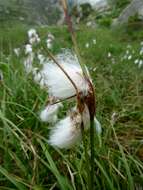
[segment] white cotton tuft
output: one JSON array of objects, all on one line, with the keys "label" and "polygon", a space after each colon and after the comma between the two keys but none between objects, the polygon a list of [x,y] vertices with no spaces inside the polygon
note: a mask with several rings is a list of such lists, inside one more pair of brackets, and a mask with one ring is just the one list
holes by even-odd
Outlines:
[{"label": "white cotton tuft", "polygon": [[46,81],[42,72],[38,70],[40,69],[36,68],[33,68],[32,71],[33,79],[35,83],[39,84],[40,88],[43,89],[47,89],[47,85]]},{"label": "white cotton tuft", "polygon": [[140,69],[143,64],[143,60],[140,60],[138,66]]},{"label": "white cotton tuft", "polygon": [[47,47],[48,49],[52,49],[53,46],[51,42],[47,42]]},{"label": "white cotton tuft", "polygon": [[27,58],[25,58],[24,62],[23,62],[26,73],[29,74],[31,72],[32,72],[33,69],[32,62],[33,64],[34,54],[32,53],[28,55]]},{"label": "white cotton tuft", "polygon": [[53,34],[49,33],[48,35],[48,39],[54,40],[55,38]]},{"label": "white cotton tuft", "polygon": [[97,119],[96,117],[94,118],[95,128],[97,133],[99,136],[102,132],[102,128],[100,123]]},{"label": "white cotton tuft", "polygon": [[29,39],[29,43],[31,44],[38,43],[41,41],[39,37],[38,36],[38,35],[35,36]]},{"label": "white cotton tuft", "polygon": [[32,72],[33,76],[33,78],[34,82],[40,85],[40,87],[42,87],[43,89],[44,85],[44,80],[41,73],[38,69],[39,68],[33,68]]},{"label": "white cotton tuft", "polygon": [[44,76],[38,68],[33,68],[32,71],[33,79],[35,83],[40,84],[38,85],[42,88],[40,89],[46,89],[47,87],[46,82]]},{"label": "white cotton tuft", "polygon": [[140,51],[140,55],[143,55],[143,46]]},{"label": "white cotton tuft", "polygon": [[52,105],[48,105],[45,109],[41,111],[40,116],[41,121],[51,123],[55,123],[56,122],[58,118],[57,119],[57,114],[60,107],[62,107],[62,104],[60,103]]},{"label": "white cotton tuft", "polygon": [[139,63],[139,59],[137,59],[133,62],[136,64],[138,64]]},{"label": "white cotton tuft", "polygon": [[94,45],[96,45],[96,41],[97,43],[96,39],[94,39],[92,40]]},{"label": "white cotton tuft", "polygon": [[43,65],[45,63],[45,59],[46,59],[43,54],[40,54],[40,52],[37,56],[38,59],[41,65]]},{"label": "white cotton tuft", "polygon": [[89,48],[89,43],[86,43],[85,46],[87,48]]},{"label": "white cotton tuft", "polygon": [[111,52],[108,52],[108,53],[107,57],[110,58],[111,58],[112,55]]},{"label": "white cotton tuft", "polygon": [[[61,98],[66,98],[72,96],[76,94],[76,91],[72,83],[71,82],[63,72],[56,64],[49,60],[46,65],[45,63],[41,72],[44,75],[45,81],[49,89],[49,94],[60,99]],[[79,91],[86,95],[88,91],[88,83],[85,79],[82,72],[81,68],[76,57],[70,52],[66,53],[57,54],[56,59],[58,62],[70,77],[75,84]]]},{"label": "white cotton tuft", "polygon": [[50,32],[48,35],[48,37],[46,41],[47,47],[48,49],[52,49],[53,45],[53,42],[55,38]]},{"label": "white cotton tuft", "polygon": [[132,59],[132,55],[129,55],[128,58],[128,60],[131,60]]},{"label": "white cotton tuft", "polygon": [[30,44],[26,44],[25,47],[25,54],[31,54],[32,52],[32,45]]},{"label": "white cotton tuft", "polygon": [[51,134],[49,140],[49,144],[51,144],[53,146],[60,148],[71,148],[80,141],[82,136],[81,131],[80,124],[81,126],[81,119],[80,115],[76,115],[73,120],[70,116],[69,116],[57,123],[55,127],[51,132]]},{"label": "white cotton tuft", "polygon": [[30,44],[39,43],[40,41],[40,39],[35,29],[30,29],[28,32],[29,42]]},{"label": "white cotton tuft", "polygon": [[30,29],[28,32],[28,37],[31,38],[37,34],[36,30],[34,29]]},{"label": "white cotton tuft", "polygon": [[18,57],[20,54],[20,48],[14,48],[14,50],[13,50],[16,56]]},{"label": "white cotton tuft", "polygon": [[3,74],[1,70],[0,71],[0,82],[3,81]]}]

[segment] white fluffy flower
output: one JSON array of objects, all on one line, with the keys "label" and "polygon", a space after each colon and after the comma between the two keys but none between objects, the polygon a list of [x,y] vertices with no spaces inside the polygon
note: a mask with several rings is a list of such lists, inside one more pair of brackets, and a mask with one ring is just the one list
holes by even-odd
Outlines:
[{"label": "white fluffy flower", "polygon": [[93,39],[93,44],[96,45],[96,41],[97,43],[96,39]]},{"label": "white fluffy flower", "polygon": [[85,46],[87,48],[89,48],[89,43],[86,43]]},{"label": "white fluffy flower", "polygon": [[40,89],[48,89],[47,82],[45,79],[45,78],[42,72],[38,70],[40,69],[37,68],[33,68],[32,70],[33,78],[34,82],[38,84],[40,84],[38,85],[42,88]]},{"label": "white fluffy flower", "polygon": [[47,42],[47,47],[48,49],[52,49],[53,46],[51,42]]},{"label": "white fluffy flower", "polygon": [[138,66],[140,69],[143,64],[143,60],[140,60]]},{"label": "white fluffy flower", "polygon": [[111,58],[112,55],[109,51],[107,57],[110,58]]},{"label": "white fluffy flower", "polygon": [[139,43],[141,44],[139,45],[143,46],[143,41]]},{"label": "white fluffy flower", "polygon": [[19,56],[20,52],[20,48],[14,48],[14,52],[16,56]]},{"label": "white fluffy flower", "polygon": [[139,63],[139,59],[137,59],[133,62],[136,64],[138,64]]},{"label": "white fluffy flower", "polygon": [[130,53],[129,50],[126,50],[126,54],[128,55]]},{"label": "white fluffy flower", "polygon": [[33,68],[32,63],[33,63],[34,55],[33,53],[29,54],[27,58],[26,57],[23,63],[25,68],[25,70],[27,74],[31,72],[32,72]]},{"label": "white fluffy flower", "polygon": [[3,81],[3,74],[1,70],[0,71],[0,81]]},{"label": "white fluffy flower", "polygon": [[51,131],[50,140],[49,138],[49,143],[53,146],[60,148],[70,148],[76,144],[80,141],[82,136],[81,131],[81,116],[78,114],[73,115],[75,116],[69,116],[57,123],[53,130]]},{"label": "white fluffy flower", "polygon": [[129,55],[128,58],[128,60],[131,60],[132,59],[132,55]]},{"label": "white fluffy flower", "polygon": [[[71,82],[59,67],[52,61],[48,61],[47,64],[44,65],[42,71],[41,71],[44,76],[45,80],[46,83],[49,89],[49,94],[60,99],[61,98],[66,98],[72,96],[76,94],[76,91],[72,83]],[[88,92],[88,84],[84,77],[80,66],[78,62],[76,57],[70,53],[71,54],[63,54],[59,54],[56,58],[62,67],[70,77],[77,87],[79,91],[85,94]]]},{"label": "white fluffy flower", "polygon": [[55,38],[50,32],[48,35],[48,37],[46,41],[47,47],[48,49],[52,49],[53,45],[53,42]]},{"label": "white fluffy flower", "polygon": [[32,73],[33,75],[33,79],[35,83],[39,84],[41,88],[45,88],[43,87],[45,86],[44,79],[41,73],[38,69],[39,68],[33,68]]},{"label": "white fluffy flower", "polygon": [[49,33],[48,35],[48,39],[54,40],[55,38],[53,34]]},{"label": "white fluffy flower", "polygon": [[57,121],[57,113],[60,107],[62,107],[62,104],[60,103],[52,105],[48,105],[45,109],[41,111],[40,116],[40,118],[43,122],[54,123]]},{"label": "white fluffy flower", "polygon": [[94,119],[95,127],[97,134],[99,134],[99,136],[102,132],[102,128],[100,123],[97,119],[96,116]]},{"label": "white fluffy flower", "polygon": [[29,42],[30,44],[39,43],[40,41],[40,39],[35,29],[30,29],[28,32]]},{"label": "white fluffy flower", "polygon": [[142,47],[139,53],[141,55],[143,55],[143,47]]},{"label": "white fluffy flower", "polygon": [[30,44],[26,44],[25,47],[25,54],[31,54],[32,52],[32,45]]},{"label": "white fluffy flower", "polygon": [[41,65],[43,65],[45,63],[45,59],[44,55],[39,53],[37,56],[38,59]]},{"label": "white fluffy flower", "polygon": [[[49,144],[55,147],[62,148],[71,148],[79,142],[81,142],[80,141],[82,137],[81,128],[81,124],[83,121],[84,129],[86,130],[89,128],[90,124],[90,117],[88,109],[86,105],[85,108],[82,114],[82,115],[77,111],[76,107],[74,108],[70,114],[70,115],[58,122],[54,128],[52,128],[49,139]],[[49,105],[41,112],[40,117],[42,121],[46,122],[53,123],[57,121],[57,113],[60,106],[61,108],[61,104],[57,104],[53,105]],[[95,127],[97,134],[101,134],[102,130],[101,125],[97,119],[95,117],[94,121],[95,123]]]},{"label": "white fluffy flower", "polygon": [[[84,109],[82,114],[81,114],[78,112],[76,107],[73,108],[71,114],[57,123],[56,125],[52,130],[50,136],[49,143],[53,146],[60,148],[71,148],[80,141],[82,137],[81,130],[82,130],[81,127],[82,121],[83,123],[84,130],[85,130],[89,129],[90,125],[90,116],[88,108],[86,105],[84,105]],[[102,133],[102,128],[100,123],[95,116],[94,120],[96,133],[99,135]]]},{"label": "white fluffy flower", "polygon": [[29,43],[31,44],[38,43],[41,41],[39,37],[38,36],[38,35],[35,36],[29,39]]},{"label": "white fluffy flower", "polygon": [[34,29],[30,29],[28,32],[28,37],[31,38],[37,34],[36,30]]}]

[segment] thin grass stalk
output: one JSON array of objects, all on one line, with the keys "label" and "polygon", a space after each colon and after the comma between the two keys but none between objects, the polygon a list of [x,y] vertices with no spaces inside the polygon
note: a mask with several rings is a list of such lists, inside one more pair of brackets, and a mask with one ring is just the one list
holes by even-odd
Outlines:
[{"label": "thin grass stalk", "polygon": [[[85,132],[84,134],[83,129],[81,129],[82,131],[83,141],[85,154],[86,160],[87,171],[88,177],[88,190],[94,189],[94,117],[91,117],[90,122],[90,150],[91,158],[90,156],[90,161],[89,163],[89,158],[88,154],[87,145],[85,139]],[[74,47],[75,52],[78,58],[80,65],[85,76],[88,76],[87,72],[85,68],[85,66],[82,60],[81,59],[80,52],[79,54],[79,49],[77,44],[76,37],[73,27],[71,19],[68,13],[67,0],[61,0],[62,5],[64,10],[65,17],[71,37]],[[91,165],[90,163],[91,161]]]},{"label": "thin grass stalk", "polygon": [[84,65],[83,62],[83,61],[80,55],[78,46],[75,33],[73,28],[73,24],[72,23],[71,18],[68,13],[67,0],[61,0],[61,1],[63,8],[65,16],[66,24],[67,22],[68,29],[71,35],[71,37],[73,44],[74,50],[77,56],[81,67],[83,72],[86,76],[88,75]]},{"label": "thin grass stalk", "polygon": [[85,135],[83,123],[82,122],[81,127],[82,139],[83,143],[85,158],[86,162],[85,163],[87,171],[87,185],[89,190],[90,184],[90,164],[89,166],[90,160],[88,152],[88,148],[86,140],[86,135]]},{"label": "thin grass stalk", "polygon": [[95,124],[94,123],[94,118],[90,120],[90,151],[91,155],[90,162],[91,162],[90,167],[91,167],[90,174],[90,183],[89,190],[92,190],[90,189],[94,190],[94,168],[95,170],[94,163],[94,159],[95,155],[94,150],[94,136],[95,138],[94,132],[95,134],[94,127]]},{"label": "thin grass stalk", "polygon": [[111,125],[115,139],[118,146],[123,159],[123,164],[124,162],[125,169],[127,173],[128,178],[129,188],[130,190],[134,190],[134,183],[130,168],[128,162],[128,161],[124,152],[122,145],[120,143],[116,134],[116,132],[114,128],[114,123],[111,123]]}]

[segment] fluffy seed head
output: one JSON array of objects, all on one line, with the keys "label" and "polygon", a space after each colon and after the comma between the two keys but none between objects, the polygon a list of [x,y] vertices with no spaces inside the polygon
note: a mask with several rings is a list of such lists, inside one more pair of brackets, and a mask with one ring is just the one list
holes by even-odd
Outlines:
[{"label": "fluffy seed head", "polygon": [[25,52],[26,56],[27,54],[31,54],[32,52],[32,48],[31,44],[26,44],[25,47]]},{"label": "fluffy seed head", "polygon": [[70,148],[74,146],[76,144],[81,140],[81,121],[81,117],[79,113],[73,112],[72,115],[68,116],[64,119],[57,123],[55,127],[51,132],[49,142],[51,145],[60,148]]},{"label": "fluffy seed head", "polygon": [[31,72],[32,72],[33,69],[32,62],[33,64],[34,54],[32,53],[28,55],[27,58],[25,58],[24,62],[23,62],[25,70],[27,74]]},{"label": "fluffy seed head", "polygon": [[100,122],[98,121],[96,117],[94,119],[95,126],[96,132],[99,136],[102,132],[102,128]]},{"label": "fluffy seed head", "polygon": [[57,115],[59,108],[63,105],[60,103],[53,105],[48,105],[45,109],[41,111],[40,116],[40,118],[43,122],[54,123],[57,121]]},{"label": "fluffy seed head", "polygon": [[[49,87],[49,94],[58,98],[66,98],[72,96],[76,94],[76,91],[72,83],[71,82],[63,72],[53,61],[49,60],[44,66],[42,72],[44,75],[47,82],[47,86]],[[82,94],[86,94],[88,91],[88,84],[86,80],[83,75],[83,73],[76,57],[70,52],[66,52],[59,54],[56,58],[57,60],[65,71],[70,77],[71,79],[75,84],[78,89],[78,91],[84,93]]]},{"label": "fluffy seed head", "polygon": [[34,29],[30,29],[28,32],[28,37],[31,38],[37,34],[36,30]]}]

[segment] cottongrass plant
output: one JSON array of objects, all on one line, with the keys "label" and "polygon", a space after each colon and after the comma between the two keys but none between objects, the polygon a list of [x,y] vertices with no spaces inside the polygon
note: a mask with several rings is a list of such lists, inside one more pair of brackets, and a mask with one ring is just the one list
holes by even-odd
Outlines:
[{"label": "cottongrass plant", "polygon": [[139,69],[141,69],[143,65],[143,45],[142,41],[139,45],[139,47],[137,51],[134,49],[133,48],[131,45],[128,45],[124,55],[123,56],[122,58],[121,56],[121,61],[133,62],[134,64],[138,66]]},{"label": "cottongrass plant", "polygon": [[[54,56],[47,50],[50,58],[46,58],[42,52],[34,52],[33,48],[37,43],[37,41],[33,42],[33,44],[30,44],[30,40],[33,33],[37,34],[36,30],[30,29],[28,32],[29,44],[25,44],[25,58],[23,62],[24,67],[27,74],[32,74],[34,82],[40,85],[41,88],[47,91],[49,95],[48,102],[45,108],[41,111],[40,116],[41,121],[49,123],[56,126],[52,128],[48,142],[53,146],[60,148],[70,148],[81,141],[82,131],[79,126],[83,125],[82,129],[88,129],[90,125],[90,110],[92,110],[94,116],[95,109],[95,97],[89,97],[94,95],[93,86],[92,81],[86,66],[84,66],[86,73],[84,73],[77,57],[78,56],[68,49],[63,49],[62,52]],[[74,108],[70,111],[66,118],[58,122],[58,113],[59,109],[63,107],[61,102],[69,99],[76,100],[76,104]],[[101,126],[98,120],[94,117],[94,127],[99,135],[101,132]],[[42,66],[41,69],[37,67],[34,67],[34,59],[38,59],[40,65]],[[47,35],[54,39],[54,37],[51,33]],[[93,104],[89,105],[90,103],[90,98],[92,98]],[[64,130],[61,129],[68,129]],[[91,106],[91,108],[88,107]]]},{"label": "cottongrass plant", "polygon": [[[55,99],[55,101],[49,103],[48,107],[47,114],[51,114],[51,110],[55,111],[55,105],[59,104],[60,100],[62,101],[67,99],[71,99],[71,98],[76,100],[76,104],[74,108],[70,112],[67,117],[60,121],[56,124],[55,128],[53,128],[51,133],[49,143],[54,146],[61,148],[69,148],[75,145],[78,140],[78,137],[81,139],[81,135],[82,131],[80,126],[83,125],[83,128],[86,129],[89,127],[90,119],[90,114],[94,115],[95,107],[94,95],[92,84],[90,77],[84,75],[78,61],[77,57],[69,52],[65,54],[67,55],[63,61],[62,54],[58,55],[56,60],[58,60],[58,65],[53,61],[49,62],[49,63],[44,65],[43,72],[46,83],[48,87],[48,91],[50,98]],[[91,100],[92,102],[92,108],[88,108],[91,106]]]},{"label": "cottongrass plant", "polygon": [[[46,80],[43,75],[44,71],[43,69],[45,64],[56,64],[51,59],[47,58],[46,54],[41,48],[40,44],[34,45],[31,50],[34,54],[34,61],[32,64],[32,72],[24,78],[20,64],[23,60],[21,56],[12,55],[8,55],[8,59],[2,54],[1,60],[2,64],[0,69],[2,69],[4,77],[3,85],[0,92],[1,96],[1,108],[0,119],[3,123],[1,126],[1,160],[0,173],[2,173],[1,178],[1,183],[5,186],[4,189],[17,189],[24,190],[21,186],[28,187],[25,189],[39,189],[43,188],[48,189],[89,189],[87,186],[87,165],[91,165],[91,161],[86,159],[85,155],[86,151],[88,157],[90,156],[88,123],[83,125],[86,126],[81,135],[75,143],[81,142],[77,147],[73,145],[73,149],[68,151],[56,149],[54,151],[47,143],[47,127],[52,129],[48,136],[53,134],[51,132],[59,126],[64,125],[59,123],[60,117],[62,122],[67,117],[63,116],[64,112],[60,110],[57,112],[53,110],[50,116],[55,115],[59,116],[58,120],[47,126],[38,121],[39,110],[44,110],[43,106],[39,107],[41,105],[43,97],[45,93],[31,83],[32,76],[37,78],[36,84],[41,85],[40,80],[46,86]],[[115,64],[104,64],[106,60],[110,63],[110,60],[106,58],[108,52],[111,52],[115,60],[120,60],[120,54],[116,54],[121,47],[123,52],[126,42],[122,43],[123,35],[120,36],[120,39],[116,39],[117,34],[109,33],[103,29],[89,31],[84,27],[83,31],[79,32],[81,48],[87,62],[91,62],[87,68],[94,68],[97,59],[96,73],[91,70],[94,79],[99,79],[96,83],[98,90],[98,104],[102,102],[98,109],[103,113],[102,122],[105,127],[102,148],[99,147],[97,138],[95,141],[96,146],[95,149],[96,153],[94,158],[95,170],[93,174],[95,178],[94,181],[95,188],[100,189],[141,189],[142,185],[142,173],[143,169],[142,162],[142,85],[142,72],[133,65],[128,63],[124,65],[122,62]],[[41,33],[45,34],[46,38],[41,38],[46,47],[47,29],[55,34],[55,41],[58,37],[61,41],[69,39],[65,26],[63,30],[64,37],[60,28],[48,28],[42,29]],[[85,36],[87,35],[89,40],[94,38],[96,32],[100,42],[94,49],[87,52],[84,46],[85,42]],[[74,52],[65,50],[59,54],[55,53],[54,58],[61,64],[68,61],[67,56],[72,54],[71,58],[76,57]],[[50,109],[64,99],[59,100],[55,98],[54,100],[49,100],[48,105],[45,106],[47,111],[49,105]],[[72,103],[68,102],[65,104],[66,110],[73,105],[73,108],[67,112],[67,116],[77,108]],[[133,42],[133,48],[138,49],[138,42]],[[11,40],[7,39],[8,41],[19,39],[18,34],[13,40],[13,35],[11,35]],[[53,46],[53,52],[57,51],[56,42]],[[110,44],[106,42],[111,42],[115,51],[112,52]],[[74,118],[80,123],[80,115]],[[25,36],[23,36],[22,44],[25,40]],[[98,59],[95,55],[95,52],[99,55]],[[85,121],[90,121],[86,113],[87,118]],[[60,47],[65,46],[61,42]],[[73,101],[78,100],[74,96]],[[131,95],[127,94],[130,89]],[[4,62],[6,67],[2,66]]]},{"label": "cottongrass plant", "polygon": [[[89,108],[90,100],[90,93],[93,93],[93,88],[91,78],[89,75],[87,76],[84,75],[79,63],[76,55],[75,55],[69,50],[63,50],[63,52],[58,54],[53,59],[49,59],[44,63],[42,68],[40,71],[36,71],[36,68],[33,68],[34,77],[34,81],[38,83],[43,88],[47,89],[49,96],[48,103],[46,107],[41,111],[40,116],[41,121],[51,123],[53,124],[56,123],[56,126],[52,128],[49,139],[49,143],[53,146],[60,148],[71,148],[81,140],[82,132],[80,127],[82,124],[84,129],[88,129],[90,124],[90,109],[94,109],[95,104],[94,99],[92,100],[94,104],[92,104],[92,108]],[[59,108],[62,108],[63,106],[61,102],[65,100],[71,100],[76,100],[76,104],[69,112],[67,117],[58,122],[58,114]],[[102,133],[101,132],[101,126],[95,116],[94,118],[94,125],[98,134]]]},{"label": "cottongrass plant", "polygon": [[[68,13],[66,1],[61,1],[64,9],[65,15],[71,35],[74,47],[75,53],[70,50],[65,50],[61,53],[54,56],[49,50],[53,45],[54,37],[52,34],[48,34],[48,38],[46,41],[46,47],[42,48],[48,54],[49,58],[46,58],[40,49],[37,54],[33,51],[33,47],[41,41],[35,29],[28,30],[29,43],[25,47],[25,57],[24,64],[25,70],[27,74],[32,73],[34,81],[39,84],[41,88],[46,89],[49,95],[48,103],[45,108],[41,111],[40,116],[41,121],[50,123],[55,126],[52,127],[50,133],[48,143],[53,146],[57,148],[63,148],[68,149],[73,147],[77,144],[83,139],[84,149],[85,153],[87,170],[88,182],[88,189],[94,189],[94,137],[95,129],[98,134],[101,134],[101,126],[99,122],[95,116],[96,108],[95,94],[94,87],[91,77],[86,66],[82,63],[71,22],[70,18],[68,15]],[[59,121],[58,118],[58,113],[59,109],[63,106],[61,102],[71,100],[75,101],[75,105],[72,109],[68,111],[66,117]],[[85,132],[90,128],[90,154],[89,152],[87,143],[85,139]],[[42,68],[40,69],[32,66],[36,55]]]},{"label": "cottongrass plant", "polygon": [[55,38],[50,32],[48,35],[47,41],[46,39],[47,44],[47,48],[50,49],[52,49],[53,45],[53,42]]},{"label": "cottongrass plant", "polygon": [[[76,41],[76,38],[72,23],[68,13],[68,9],[67,2],[66,0],[61,0],[61,1],[65,15],[65,17],[72,40],[73,41],[74,49],[77,55],[81,68],[82,72],[79,74],[82,76],[82,80],[85,87],[86,85],[86,90],[82,91],[77,87],[75,86],[76,91],[77,105],[77,111],[81,117],[80,127],[82,132],[85,130],[84,119],[83,115],[86,115],[87,115],[87,111],[89,114],[90,132],[90,166],[89,163],[89,159],[87,147],[84,136],[84,134],[82,133],[84,145],[86,160],[88,180],[88,189],[94,189],[94,172],[95,174],[94,167],[94,159],[95,161],[94,154],[94,136],[95,138],[94,131],[95,119],[94,119],[96,111],[96,107],[95,94],[94,87],[88,71],[86,66],[85,66],[83,61],[80,56],[78,48],[78,45]],[[74,85],[76,83],[73,83],[73,87]],[[85,114],[85,110],[86,110],[86,114]]]},{"label": "cottongrass plant", "polygon": [[[56,58],[55,58],[49,53],[50,57],[52,58],[53,62],[45,65],[46,69],[44,69],[45,73],[45,78],[47,82],[49,96],[58,100],[54,102],[48,106],[52,106],[62,101],[68,99],[75,98],[76,102],[75,106],[69,113],[66,117],[57,123],[55,127],[51,131],[49,139],[49,143],[53,146],[60,148],[71,148],[81,140],[84,135],[84,131],[90,127],[91,153],[91,166],[87,165],[89,166],[88,173],[90,176],[88,187],[89,190],[94,184],[94,178],[93,180],[94,172],[94,127],[96,122],[99,134],[101,130],[100,124],[95,117],[96,106],[94,89],[92,81],[88,72],[87,68],[85,66],[86,74],[81,68],[77,58],[75,55],[72,55],[72,59],[70,59],[71,64],[65,60],[61,63],[58,62]],[[86,156],[87,162],[89,162],[89,157],[88,153],[87,146],[84,141],[85,146]],[[89,169],[91,169],[91,174],[89,174]],[[50,108],[48,112],[51,112]]]}]

